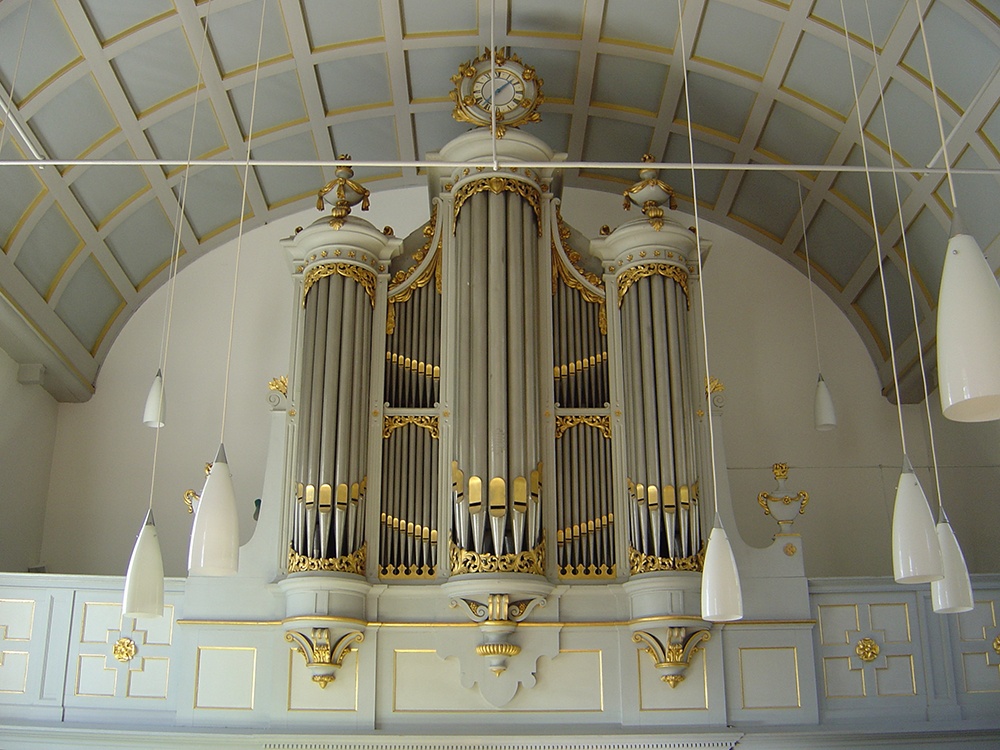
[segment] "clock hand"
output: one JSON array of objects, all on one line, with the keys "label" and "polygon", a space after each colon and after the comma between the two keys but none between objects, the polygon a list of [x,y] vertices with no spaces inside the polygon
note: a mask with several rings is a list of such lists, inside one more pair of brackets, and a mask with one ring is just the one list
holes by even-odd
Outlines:
[{"label": "clock hand", "polygon": [[504,88],[511,85],[510,81],[505,81],[501,86],[497,88],[493,88],[489,96],[485,98],[486,103],[491,104],[493,97],[500,93]]}]

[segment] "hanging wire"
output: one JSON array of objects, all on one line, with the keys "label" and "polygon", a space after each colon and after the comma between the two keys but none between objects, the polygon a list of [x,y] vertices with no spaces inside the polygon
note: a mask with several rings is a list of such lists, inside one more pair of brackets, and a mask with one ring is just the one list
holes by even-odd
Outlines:
[{"label": "hanging wire", "polygon": [[490,30],[491,90],[490,106],[491,116],[492,153],[493,171],[499,171],[497,143],[497,118],[495,102],[497,88],[496,69],[495,26],[496,15],[495,0],[491,0],[490,13]]},{"label": "hanging wire", "polygon": [[931,90],[942,147],[941,151],[951,199],[952,207],[957,208],[956,196],[947,148],[947,143],[945,138],[939,100],[937,93],[926,34],[924,26],[923,13],[921,9],[919,0],[915,0],[919,26],[928,69]]},{"label": "hanging wire", "polygon": [[[879,64],[878,55],[874,54],[874,69],[879,90],[888,149],[902,242],[903,255],[908,283],[917,345],[918,359],[922,382],[927,419],[933,474],[939,509],[940,512],[943,506],[933,425],[931,413],[927,375],[914,286],[906,233],[903,223],[902,203],[887,113],[882,93],[884,91]],[[865,6],[870,38],[874,39],[874,35],[869,4],[869,0],[865,0]],[[897,401],[899,395],[897,386]]]},{"label": "hanging wire", "polygon": [[872,221],[880,283],[884,307],[891,366],[894,386],[902,452],[905,457],[907,453],[906,439],[903,426],[902,407],[900,396],[895,349],[886,286],[880,235],[875,216],[874,194],[869,166],[864,127],[860,107],[858,89],[851,50],[851,41],[847,26],[846,13],[843,0],[840,0],[840,5],[851,74],[852,87],[859,130],[859,137],[865,170]]},{"label": "hanging wire", "polygon": [[263,0],[261,8],[261,16],[254,73],[250,113],[247,138],[246,157],[244,164],[242,195],[237,240],[231,310],[228,339],[222,413],[222,422],[220,438],[220,444],[224,444],[231,366],[234,327],[240,263],[246,208],[255,111],[257,96],[261,53],[267,0]]},{"label": "hanging wire", "polygon": [[4,137],[8,129],[8,121],[14,117],[14,93],[24,45],[26,34],[29,24],[33,0],[29,0],[26,12],[25,22],[22,30],[10,86],[10,91],[8,97],[9,105],[6,109],[6,114],[0,126],[0,153],[2,153],[4,142]]},{"label": "hanging wire", "polygon": [[[204,54],[207,44],[208,26],[211,4],[209,3],[203,25],[203,30],[198,62],[198,75],[195,88],[186,164],[183,169],[183,186],[175,214],[175,228],[169,268],[169,290],[161,336],[160,356],[159,365],[163,385],[167,382],[166,374],[178,268],[180,255],[182,222],[186,205],[190,171],[193,153],[193,143],[198,107],[198,93],[202,83]],[[152,510],[161,426],[157,423],[155,432],[150,487],[149,509]]]},{"label": "hanging wire", "polygon": [[706,409],[708,425],[712,484],[713,512],[717,518],[718,514],[717,470],[715,455],[714,423],[711,413],[711,391],[709,384],[710,371],[703,270],[703,265],[700,241],[700,230],[694,157],[688,77],[682,14],[682,0],[677,0],[680,54],[682,66],[683,82],[686,116],[688,124],[687,131],[690,159],[690,169],[692,181],[692,197],[696,252],[699,277],[698,287],[701,310],[701,324],[704,347],[704,361],[706,381],[705,388],[707,405]]},{"label": "hanging wire", "polygon": [[802,191],[801,183],[797,183],[798,193],[800,222],[802,227],[804,249],[806,258],[806,266],[809,290],[809,294],[813,325],[817,364],[817,371],[821,374],[822,370],[820,358],[820,351],[814,297],[814,292],[811,273],[811,267],[806,226],[804,218]]}]

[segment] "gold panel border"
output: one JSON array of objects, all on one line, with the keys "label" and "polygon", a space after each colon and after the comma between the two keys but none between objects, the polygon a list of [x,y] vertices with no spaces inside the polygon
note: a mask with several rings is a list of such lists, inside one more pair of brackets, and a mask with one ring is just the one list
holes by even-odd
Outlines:
[{"label": "gold panel border", "polygon": [[427,430],[433,439],[438,439],[440,435],[439,428],[439,419],[437,416],[415,415],[385,415],[383,421],[383,426],[382,437],[387,440],[395,430],[408,424],[412,424],[416,426]]},{"label": "gold panel border", "polygon": [[515,554],[510,553],[498,555],[487,553],[478,553],[458,547],[453,541],[450,546],[450,566],[452,576],[476,573],[522,573],[545,576],[545,543],[543,539],[534,549]]},{"label": "gold panel border", "polygon": [[472,181],[459,188],[454,195],[454,216],[453,233],[457,228],[457,221],[461,208],[469,197],[488,190],[493,193],[512,192],[524,198],[532,207],[536,216],[537,230],[538,236],[541,236],[542,228],[540,194],[534,186],[524,181],[509,177],[494,176]]},{"label": "gold panel border", "polygon": [[337,558],[314,558],[299,554],[290,545],[288,556],[287,567],[289,573],[320,571],[349,573],[361,576],[365,576],[366,564],[366,542],[355,553]]},{"label": "gold panel border", "polygon": [[611,420],[609,415],[569,415],[567,416],[557,416],[555,428],[555,439],[561,438],[566,431],[573,427],[580,425],[586,425],[599,430],[606,439],[611,439]]},{"label": "gold panel border", "polygon": [[620,308],[625,295],[631,286],[637,281],[657,274],[674,280],[681,288],[685,295],[688,309],[690,309],[690,298],[688,286],[688,274],[682,267],[666,263],[656,263],[654,264],[643,264],[630,267],[623,271],[618,277],[618,303]]},{"label": "gold panel border", "polygon": [[[752,647],[739,647],[739,659],[741,690],[741,708],[746,711],[757,710],[793,710],[802,708],[802,702],[798,655],[796,646],[752,646]],[[796,705],[750,706],[746,705],[746,684],[743,679],[746,673],[743,667],[743,651],[791,651],[794,667]]]},{"label": "gold panel border", "polygon": [[305,300],[312,286],[320,279],[337,274],[355,281],[362,285],[369,296],[373,307],[375,306],[376,278],[374,273],[357,265],[349,263],[328,263],[311,268],[307,273],[303,283],[302,305],[305,305]]}]

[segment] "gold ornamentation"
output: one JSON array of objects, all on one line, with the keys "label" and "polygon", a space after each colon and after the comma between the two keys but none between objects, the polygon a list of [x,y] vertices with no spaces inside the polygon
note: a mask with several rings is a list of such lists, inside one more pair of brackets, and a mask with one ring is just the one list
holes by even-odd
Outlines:
[{"label": "gold ornamentation", "polygon": [[871,637],[864,637],[858,641],[855,650],[856,655],[863,661],[867,663],[873,661],[878,657],[880,650],[878,645]]},{"label": "gold ornamentation", "polygon": [[560,438],[569,428],[579,425],[586,425],[600,430],[604,437],[610,439],[611,437],[611,421],[609,416],[605,415],[571,415],[569,416],[557,416],[555,430],[555,438]]},{"label": "gold ornamentation", "polygon": [[330,629],[321,627],[312,629],[311,637],[297,631],[286,632],[285,640],[298,645],[297,651],[303,655],[308,669],[313,672],[312,680],[324,689],[331,682],[335,681],[335,673],[343,664],[344,659],[351,650],[354,643],[364,642],[364,634],[358,630],[349,631],[332,645]]},{"label": "gold ornamentation", "polygon": [[559,568],[559,578],[562,580],[609,580],[617,577],[615,564],[602,564],[600,565],[561,565]]},{"label": "gold ornamentation", "polygon": [[383,421],[383,429],[382,436],[386,439],[390,437],[393,431],[408,424],[412,424],[418,427],[428,430],[432,438],[439,439],[439,420],[437,416],[393,415],[385,415]]},{"label": "gold ornamentation", "polygon": [[688,284],[688,273],[681,267],[664,263],[655,263],[651,264],[642,264],[630,267],[621,273],[618,278],[618,303],[621,308],[625,294],[636,281],[657,274],[673,280],[680,286],[686,298],[688,310],[690,307]]},{"label": "gold ornamentation", "polygon": [[710,396],[712,393],[723,392],[725,387],[721,380],[714,376],[711,376],[706,379],[706,396]]},{"label": "gold ornamentation", "polygon": [[[322,211],[325,203],[324,199],[327,194],[333,192],[337,199],[334,203],[329,224],[333,229],[338,230],[345,224],[346,218],[351,213],[351,207],[360,201],[362,210],[368,210],[370,206],[370,192],[357,182],[353,180],[354,173],[351,167],[345,165],[336,168],[337,177],[318,191],[317,204],[317,210]],[[350,160],[350,155],[342,154],[337,158],[341,161]]]},{"label": "gold ornamentation", "polygon": [[286,375],[282,375],[269,381],[268,386],[269,390],[279,392],[283,395],[287,396],[288,383],[288,379]]},{"label": "gold ornamentation", "polygon": [[636,631],[632,637],[633,642],[645,644],[644,652],[650,655],[653,660],[655,668],[662,673],[661,680],[669,684],[672,689],[685,679],[684,673],[691,663],[693,657],[700,650],[699,645],[711,638],[710,630],[700,629],[688,635],[685,627],[670,627],[668,631],[668,639],[666,645],[648,631]]},{"label": "gold ornamentation", "polygon": [[794,502],[801,501],[801,505],[799,509],[799,514],[803,514],[810,498],[806,491],[801,491],[794,496],[777,496],[764,492],[759,493],[758,498],[759,505],[764,509],[765,515],[772,515],[768,505],[768,501],[779,502],[787,506]]},{"label": "gold ornamentation", "polygon": [[[567,244],[570,234],[570,229],[563,221],[557,205],[556,215],[561,247],[565,256],[560,255],[554,242],[552,243],[553,267],[553,293],[555,293],[557,282],[560,278],[566,286],[577,291],[587,303],[599,304],[599,325],[602,335],[607,335],[606,297],[604,293],[604,287],[603,280],[595,274],[588,272],[579,265],[581,256]],[[596,293],[587,287],[564,265],[567,261],[580,277],[600,291]]]},{"label": "gold ornamentation", "polygon": [[784,547],[783,550],[786,555],[790,557],[794,556],[798,550],[795,545],[791,543],[787,543]]},{"label": "gold ornamentation", "polygon": [[302,305],[305,305],[306,297],[311,287],[322,278],[337,274],[353,280],[361,284],[369,296],[373,308],[375,304],[376,278],[374,273],[357,265],[348,263],[328,263],[313,268],[306,274],[303,285]]},{"label": "gold ornamentation", "polygon": [[457,221],[461,208],[466,200],[471,196],[487,190],[495,194],[503,192],[511,192],[520,196],[530,204],[535,212],[538,236],[541,236],[541,229],[542,225],[540,199],[537,189],[529,183],[508,177],[493,176],[487,178],[473,181],[465,184],[454,194],[454,212],[455,224],[452,230],[457,229]]},{"label": "gold ornamentation", "polygon": [[194,511],[193,506],[193,502],[200,499],[200,496],[198,492],[192,489],[186,489],[183,494],[183,498],[188,514],[193,514]]},{"label": "gold ornamentation", "polygon": [[352,554],[335,558],[313,558],[301,555],[290,547],[288,557],[288,573],[316,571],[339,572],[364,576],[366,565],[366,542]]},{"label": "gold ornamentation", "polygon": [[129,662],[137,655],[137,648],[135,642],[131,639],[127,637],[120,637],[113,646],[112,652],[115,659],[120,662],[125,663]]},{"label": "gold ornamentation", "polygon": [[450,546],[450,566],[452,575],[459,575],[477,573],[524,573],[545,576],[545,545],[543,540],[534,549],[515,554],[509,553],[498,556],[490,553],[478,553],[460,548],[453,541]]},{"label": "gold ornamentation", "polygon": [[775,463],[772,467],[773,474],[776,480],[787,480],[788,476],[789,468],[787,463]]},{"label": "gold ornamentation", "polygon": [[688,557],[674,558],[667,558],[644,554],[630,546],[629,555],[630,573],[634,575],[653,572],[666,571],[689,571],[698,572],[702,571],[704,564],[704,547],[697,553]]},{"label": "gold ornamentation", "polygon": [[521,652],[521,648],[515,644],[509,643],[485,643],[476,646],[475,650],[477,655],[487,657],[492,656],[515,657]]},{"label": "gold ornamentation", "polygon": [[993,650],[1000,656],[1000,634],[994,640],[992,644]]},{"label": "gold ornamentation", "polygon": [[[393,276],[389,283],[389,292],[386,325],[386,335],[394,334],[396,316],[395,311],[395,304],[408,301],[416,290],[426,285],[433,276],[440,278],[441,266],[441,252],[442,244],[440,240],[435,250],[436,256],[434,262],[428,264],[416,279],[402,291],[394,294],[392,290],[404,284],[417,270],[426,257],[431,248],[437,220],[437,203],[432,208],[431,216],[428,223],[422,231],[427,241],[412,255],[414,263],[408,269],[399,271]],[[440,280],[436,287],[440,294]]]},{"label": "gold ornamentation", "polygon": [[[459,66],[459,72],[451,78],[455,88],[448,94],[456,106],[452,113],[455,120],[481,127],[491,127],[495,116],[496,126],[495,137],[499,139],[505,135],[507,127],[517,127],[528,122],[536,122],[541,119],[537,109],[544,101],[542,90],[543,81],[532,67],[524,64],[518,56],[503,48],[498,48],[492,52],[488,47],[482,55]],[[501,84],[495,89],[498,95],[502,89],[510,88],[502,101],[489,102],[484,92],[491,86],[496,86],[493,75]]]}]

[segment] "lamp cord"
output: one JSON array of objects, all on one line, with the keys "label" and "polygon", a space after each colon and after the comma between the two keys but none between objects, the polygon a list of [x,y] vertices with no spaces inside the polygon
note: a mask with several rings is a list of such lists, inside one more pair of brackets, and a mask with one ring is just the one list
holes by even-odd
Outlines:
[{"label": "lamp cord", "polygon": [[874,196],[866,146],[864,126],[860,109],[859,97],[851,50],[851,43],[843,0],[840,0],[840,5],[854,97],[859,130],[859,137],[865,169],[865,175],[868,192],[881,290],[883,299],[893,381],[895,390],[898,421],[903,457],[908,455],[904,430],[895,352],[886,285],[879,228],[876,222]]},{"label": "lamp cord", "polygon": [[956,196],[951,168],[943,126],[943,121],[940,108],[926,34],[924,26],[923,13],[921,9],[919,0],[915,0],[915,5],[918,17],[918,24],[920,31],[928,69],[929,79],[939,133],[942,144],[942,155],[951,199],[952,207],[957,208]]},{"label": "lamp cord", "polygon": [[809,290],[810,304],[811,308],[818,373],[822,374],[818,333],[814,299],[814,293],[811,272],[811,264],[810,260],[806,227],[804,216],[802,193],[802,187],[797,181],[800,222],[802,227],[803,241],[806,259],[806,266]]},{"label": "lamp cord", "polygon": [[8,100],[9,104],[5,107],[6,113],[2,123],[0,123],[0,152],[1,154],[4,143],[4,137],[8,129],[8,121],[14,116],[13,112],[14,106],[14,93],[24,45],[27,29],[29,24],[33,0],[29,0],[26,12],[25,22],[22,30],[10,86],[10,91],[8,95]]},{"label": "lamp cord", "polygon": [[[903,222],[902,201],[899,188],[899,181],[890,132],[887,111],[882,93],[884,89],[881,76],[878,55],[873,52],[874,68],[880,94],[880,100],[886,134],[890,165],[898,217],[899,217],[903,256],[908,284],[914,325],[927,420],[934,482],[938,500],[939,512],[943,514],[943,505],[934,432],[931,413],[928,384],[917,306],[906,233]],[[870,11],[869,0],[864,0],[870,38],[874,40],[874,34]]]},{"label": "lamp cord", "polygon": [[225,382],[223,396],[222,421],[220,444],[224,443],[230,379],[234,327],[240,263],[246,208],[254,122],[263,34],[267,0],[263,0],[261,8],[261,17],[254,74],[244,170],[240,213],[238,229],[230,320],[226,361]]},{"label": "lamp cord", "polygon": [[681,58],[687,125],[687,136],[689,148],[691,177],[692,181],[692,197],[696,253],[699,278],[698,286],[701,311],[701,324],[704,349],[706,412],[708,423],[713,508],[714,516],[718,518],[717,470],[715,456],[714,424],[711,412],[711,399],[709,358],[702,256],[700,242],[700,231],[691,117],[691,111],[688,84],[688,74],[683,26],[682,0],[677,0],[680,54]]}]

